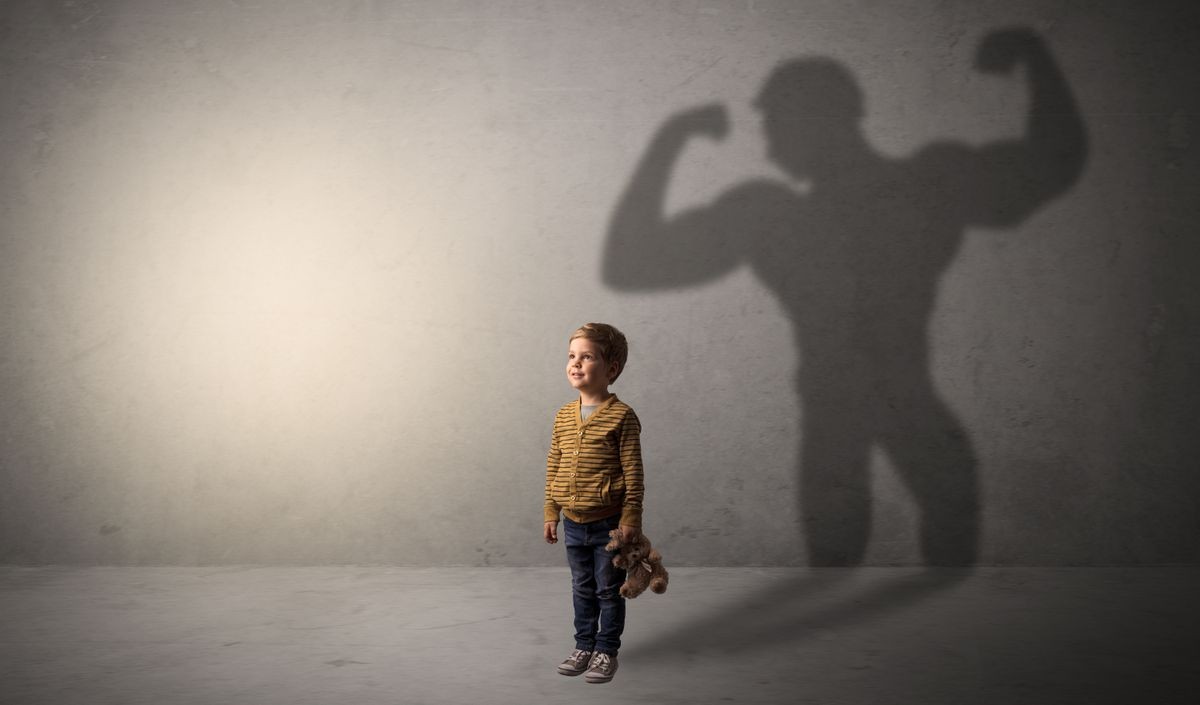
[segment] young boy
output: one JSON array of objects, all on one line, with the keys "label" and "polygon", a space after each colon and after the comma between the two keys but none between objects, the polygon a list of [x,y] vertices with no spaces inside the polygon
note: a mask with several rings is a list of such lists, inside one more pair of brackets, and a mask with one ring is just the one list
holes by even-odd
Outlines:
[{"label": "young boy", "polygon": [[580,397],[560,408],[556,414],[547,462],[544,513],[544,538],[549,544],[557,543],[559,512],[563,514],[565,545],[572,578],[575,636],[575,650],[557,669],[566,676],[584,675],[589,684],[610,682],[617,669],[617,656],[625,619],[625,603],[618,591],[626,576],[611,563],[613,554],[605,550],[611,530],[619,528],[626,540],[633,540],[641,530],[644,489],[639,420],[632,409],[607,390],[625,368],[628,350],[625,335],[609,324],[589,323],[576,330],[569,339],[567,378]]}]

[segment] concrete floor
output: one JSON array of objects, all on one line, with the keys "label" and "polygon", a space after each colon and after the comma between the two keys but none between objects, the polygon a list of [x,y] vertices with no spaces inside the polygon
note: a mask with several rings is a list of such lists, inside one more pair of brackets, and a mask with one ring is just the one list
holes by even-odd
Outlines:
[{"label": "concrete floor", "polygon": [[556,675],[555,665],[571,648],[569,576],[565,568],[115,568],[0,568],[0,702],[31,704],[334,704],[738,703],[991,704],[1200,703],[1200,568],[978,569],[970,573],[898,568],[826,569],[674,569],[669,593],[633,600],[617,680],[602,686]]}]

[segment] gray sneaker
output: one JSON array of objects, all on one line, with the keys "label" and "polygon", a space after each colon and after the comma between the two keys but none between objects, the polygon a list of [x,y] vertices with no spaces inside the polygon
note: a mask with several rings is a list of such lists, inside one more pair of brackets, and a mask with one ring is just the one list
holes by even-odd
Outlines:
[{"label": "gray sneaker", "polygon": [[577,676],[585,672],[588,668],[594,652],[575,649],[569,657],[558,666],[558,672],[563,675],[568,676]]},{"label": "gray sneaker", "polygon": [[590,665],[585,675],[585,681],[593,684],[604,683],[611,681],[618,667],[617,656],[601,653],[596,653],[592,658]]}]

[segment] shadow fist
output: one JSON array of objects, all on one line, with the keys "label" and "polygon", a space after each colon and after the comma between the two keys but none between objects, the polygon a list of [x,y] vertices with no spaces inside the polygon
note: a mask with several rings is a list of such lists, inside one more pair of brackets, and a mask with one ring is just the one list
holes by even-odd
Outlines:
[{"label": "shadow fist", "polygon": [[674,126],[688,134],[705,136],[718,141],[724,138],[728,134],[729,126],[729,121],[726,108],[722,104],[714,103],[685,111],[678,114],[671,120]]},{"label": "shadow fist", "polygon": [[1026,28],[1010,28],[991,32],[983,39],[976,53],[976,67],[981,71],[987,73],[1010,73],[1014,67],[1035,52],[1041,50],[1042,40],[1033,30]]}]

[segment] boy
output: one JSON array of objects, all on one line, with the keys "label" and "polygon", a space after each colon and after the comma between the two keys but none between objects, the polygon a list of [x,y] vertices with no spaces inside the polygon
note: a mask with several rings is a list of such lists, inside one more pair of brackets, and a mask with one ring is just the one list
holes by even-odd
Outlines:
[{"label": "boy", "polygon": [[628,351],[626,337],[611,324],[589,323],[576,330],[569,339],[567,378],[580,397],[560,408],[556,415],[547,462],[544,513],[544,539],[551,544],[558,542],[557,527],[560,509],[564,516],[565,543],[572,579],[576,649],[558,668],[559,673],[569,676],[585,675],[587,683],[606,683],[614,677],[625,618],[625,603],[618,592],[626,573],[612,565],[612,553],[605,550],[610,531],[619,527],[626,541],[635,539],[641,528],[644,487],[640,447],[640,423],[632,409],[607,390],[625,368]]}]

